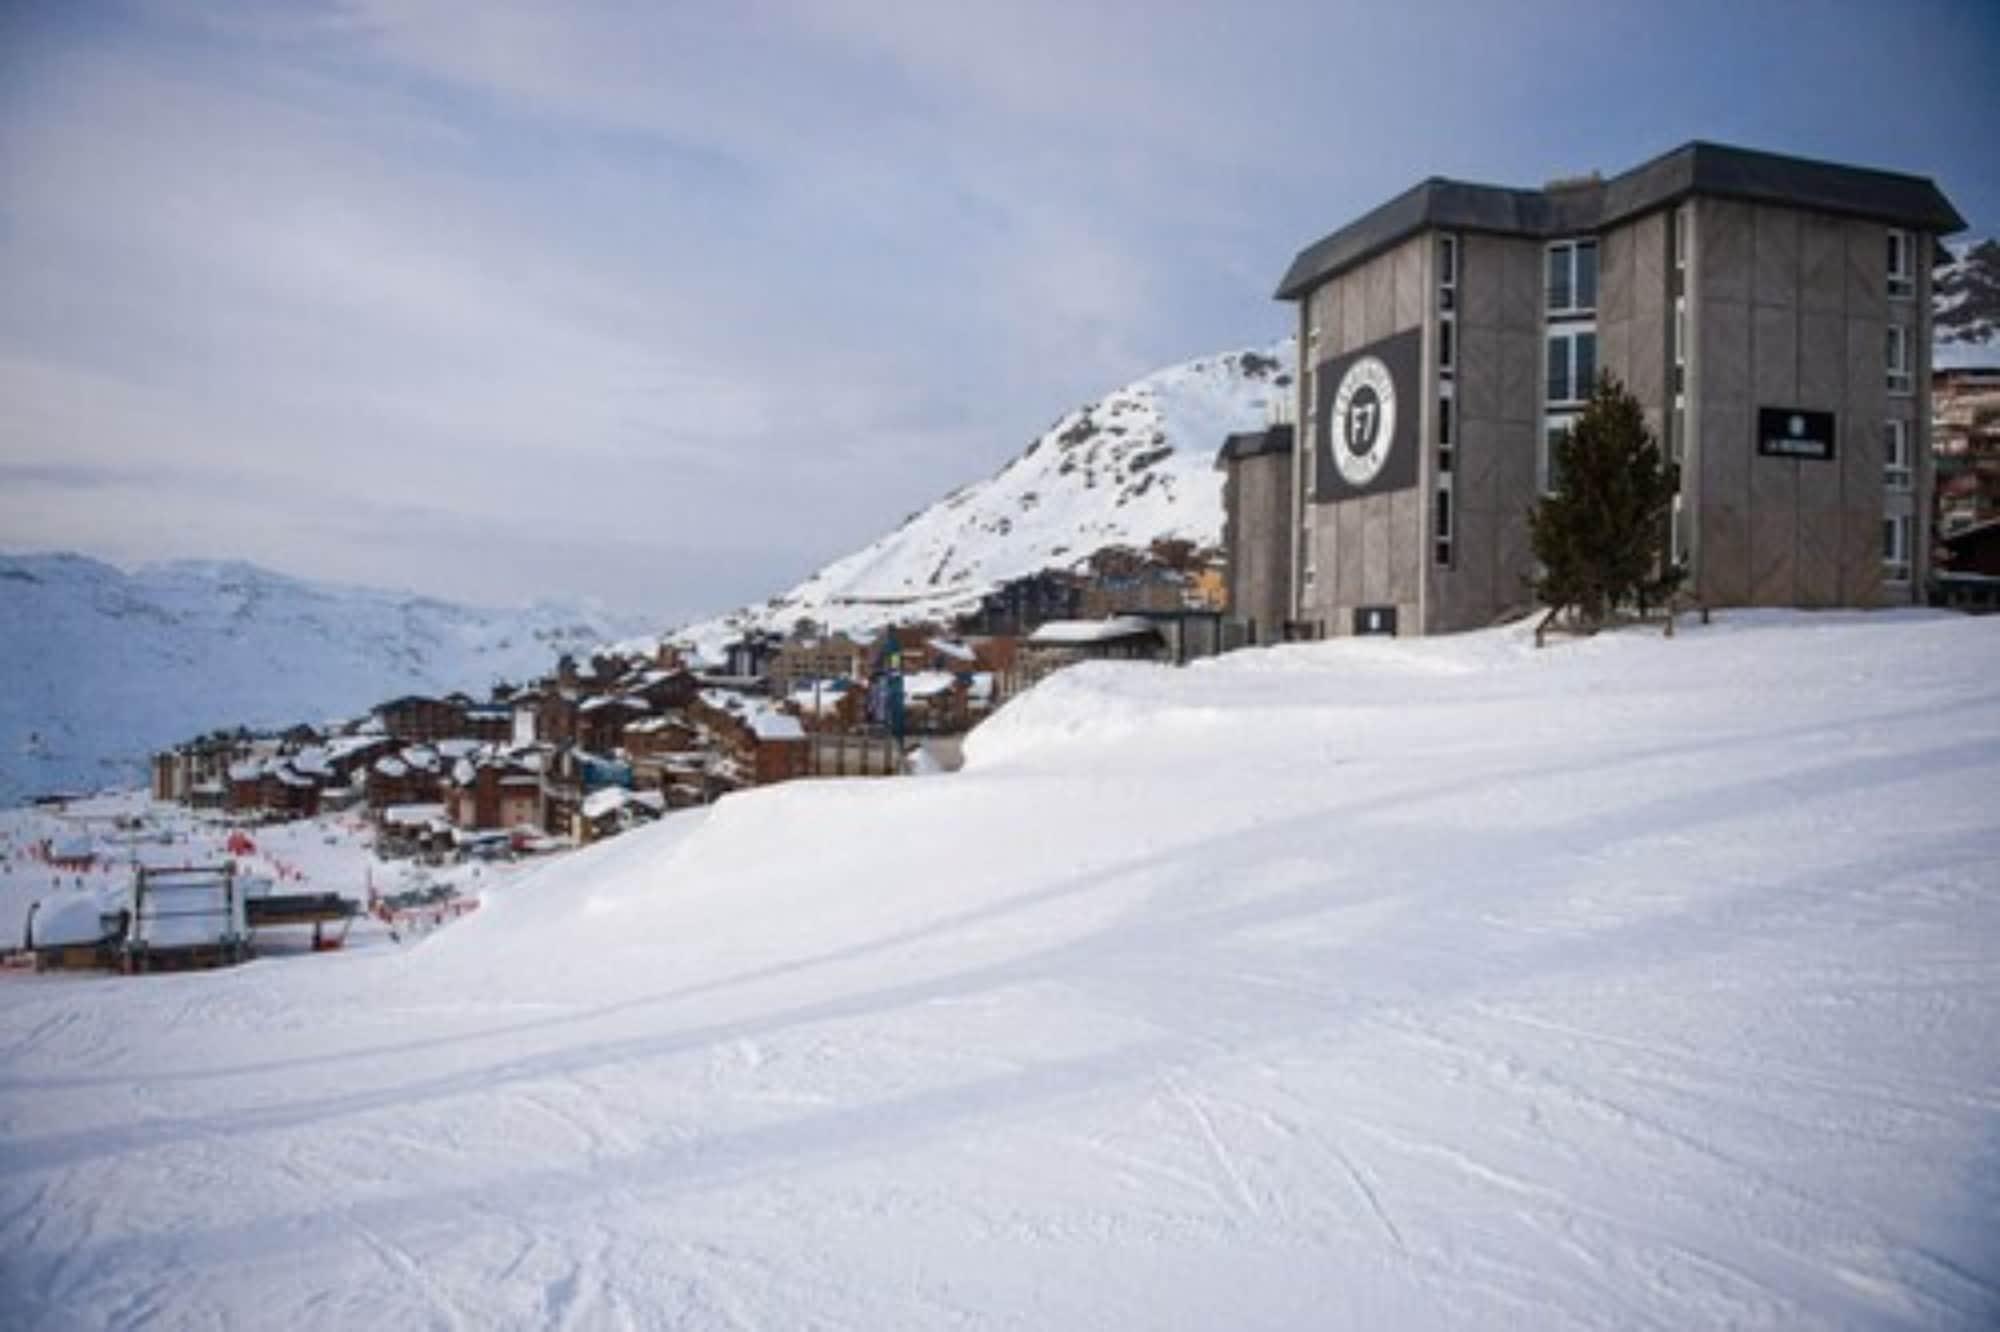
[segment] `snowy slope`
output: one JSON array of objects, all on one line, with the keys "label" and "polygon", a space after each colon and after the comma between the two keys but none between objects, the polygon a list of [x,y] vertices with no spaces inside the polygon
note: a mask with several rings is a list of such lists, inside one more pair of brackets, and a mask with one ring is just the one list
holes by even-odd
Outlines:
[{"label": "snowy slope", "polygon": [[233,973],[127,981],[0,980],[0,1283],[21,1326],[1146,1328],[1991,1328],[1999,1316],[2000,840],[1989,802],[2000,776],[2000,622],[1918,614],[1768,614],[1531,651],[1515,629],[1425,641],[1351,641],[1242,653],[1194,668],[1082,667],[1045,682],[976,734],[964,773],[899,782],[795,783],[679,815],[526,876],[414,952],[262,963]]},{"label": "snowy slope", "polygon": [[676,636],[711,646],[747,625],[786,630],[802,615],[835,629],[867,629],[884,623],[947,616],[975,607],[984,593],[1010,579],[1048,568],[1066,568],[1106,545],[1146,546],[1155,539],[1177,537],[1212,546],[1222,539],[1221,477],[1212,464],[1225,435],[1265,425],[1271,400],[1284,398],[1293,372],[1294,344],[1287,340],[1269,349],[1223,353],[1160,370],[1063,416],[998,474],[955,491],[860,551],[834,562],[764,606],[689,628]]},{"label": "snowy slope", "polygon": [[131,574],[75,554],[0,556],[0,757],[0,807],[39,790],[141,781],[140,763],[151,750],[218,726],[291,724],[349,714],[400,692],[465,690],[480,693],[496,679],[549,671],[560,652],[605,642],[635,627],[599,612],[543,605],[522,609],[475,608],[402,593],[301,581],[242,563],[179,562],[144,567]]}]

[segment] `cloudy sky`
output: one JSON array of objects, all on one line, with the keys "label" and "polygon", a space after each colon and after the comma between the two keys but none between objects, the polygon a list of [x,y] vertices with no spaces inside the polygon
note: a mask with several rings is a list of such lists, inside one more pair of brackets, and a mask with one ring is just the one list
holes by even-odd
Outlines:
[{"label": "cloudy sky", "polygon": [[773,593],[959,483],[990,472],[1066,409],[1164,363],[1281,336],[1288,324],[1269,292],[1297,248],[1429,173],[1524,185],[1593,168],[1617,171],[1695,136],[1931,174],[1981,233],[2000,231],[2000,5],[1971,3],[1393,4],[830,0],[583,4],[493,0],[266,2],[0,0],[0,546],[79,550],[124,563],[179,556],[250,558],[290,572],[489,601],[589,595],[671,621]]}]

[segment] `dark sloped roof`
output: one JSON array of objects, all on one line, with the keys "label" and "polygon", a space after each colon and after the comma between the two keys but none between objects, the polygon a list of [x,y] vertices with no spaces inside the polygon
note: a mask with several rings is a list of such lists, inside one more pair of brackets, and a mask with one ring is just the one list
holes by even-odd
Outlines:
[{"label": "dark sloped roof", "polygon": [[1263,430],[1234,433],[1226,437],[1216,460],[1216,468],[1222,468],[1232,461],[1269,453],[1290,452],[1294,442],[1294,430],[1290,423],[1272,425]]},{"label": "dark sloped roof", "polygon": [[1964,220],[1929,178],[1793,157],[1695,140],[1614,178],[1540,190],[1506,188],[1432,177],[1301,251],[1278,286],[1277,299],[1296,300],[1322,282],[1415,233],[1430,228],[1547,237],[1591,232],[1695,194],[1782,205],[1870,219],[1946,235],[1964,229]]}]

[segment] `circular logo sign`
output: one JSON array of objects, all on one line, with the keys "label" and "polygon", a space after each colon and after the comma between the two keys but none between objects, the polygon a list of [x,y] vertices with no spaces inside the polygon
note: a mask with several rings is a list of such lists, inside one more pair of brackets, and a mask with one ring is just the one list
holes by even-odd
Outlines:
[{"label": "circular logo sign", "polygon": [[1331,423],[1335,435],[1334,460],[1342,479],[1356,489],[1367,485],[1382,471],[1394,438],[1396,399],[1393,381],[1385,364],[1374,356],[1364,356],[1352,364],[1343,375],[1335,395]]}]

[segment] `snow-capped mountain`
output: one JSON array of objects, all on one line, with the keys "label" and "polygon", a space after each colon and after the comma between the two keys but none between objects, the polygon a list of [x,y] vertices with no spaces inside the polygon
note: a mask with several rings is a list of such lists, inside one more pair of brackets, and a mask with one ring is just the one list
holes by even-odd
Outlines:
[{"label": "snow-capped mountain", "polygon": [[480,694],[495,680],[545,672],[562,651],[587,649],[635,628],[604,611],[543,604],[521,609],[472,607],[396,592],[300,580],[243,563],[177,562],[145,566],[132,574],[79,555],[0,556],[0,791],[0,806],[41,790],[141,781],[147,753],[214,727],[282,725],[350,714],[400,692],[464,690]]},{"label": "snow-capped mountain", "polygon": [[1183,538],[1205,546],[1221,541],[1221,476],[1212,465],[1224,435],[1265,425],[1271,400],[1286,398],[1294,371],[1295,345],[1290,339],[1268,348],[1209,356],[1157,371],[1061,417],[999,473],[953,492],[865,548],[829,565],[767,604],[687,628],[673,637],[709,646],[746,627],[787,629],[802,616],[833,629],[866,629],[893,621],[949,616],[976,606],[983,595],[1012,578],[1077,563],[1100,548],[1117,545],[1144,547],[1156,539]]}]

